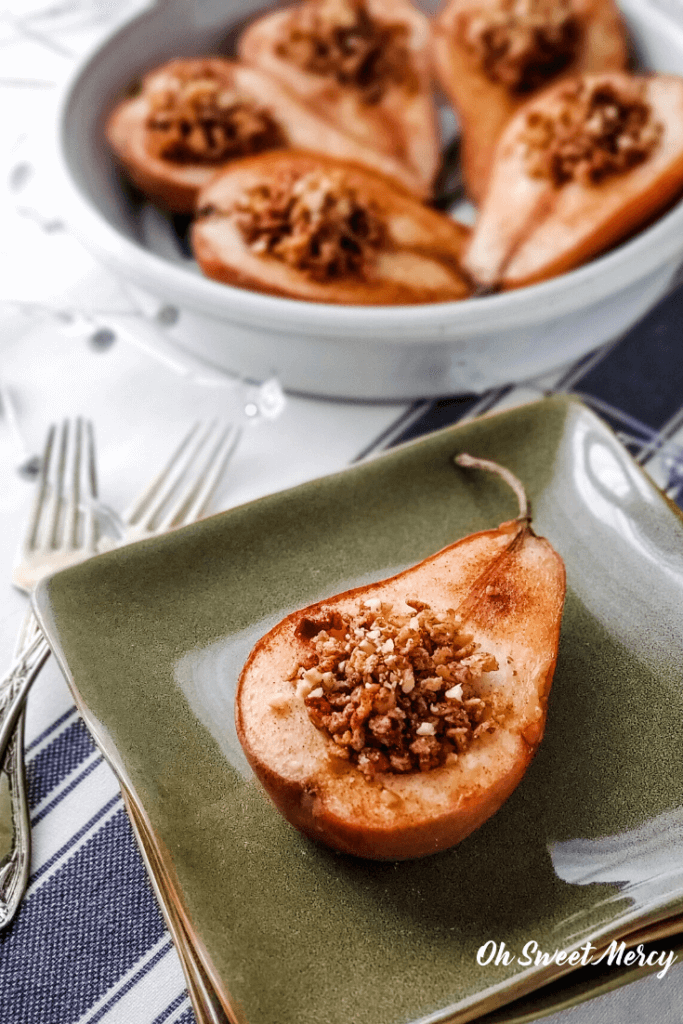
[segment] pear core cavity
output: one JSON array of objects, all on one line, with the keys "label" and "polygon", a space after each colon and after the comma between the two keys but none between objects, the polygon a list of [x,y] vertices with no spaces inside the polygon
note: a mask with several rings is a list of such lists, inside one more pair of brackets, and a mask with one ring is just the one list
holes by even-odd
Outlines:
[{"label": "pear core cavity", "polygon": [[351,86],[362,94],[364,102],[371,104],[379,101],[390,83],[415,89],[417,84],[407,43],[408,32],[405,25],[380,23],[371,16],[364,0],[320,0],[304,5],[293,14],[287,37],[277,47],[278,54],[309,73],[334,79],[342,86]]},{"label": "pear core cavity", "polygon": [[277,181],[252,187],[236,202],[233,217],[246,243],[254,253],[273,256],[284,263],[306,273],[314,280],[326,281],[349,276],[365,277],[375,257],[387,240],[387,228],[373,203],[362,202],[355,190],[346,186],[340,173],[330,170],[298,175],[294,172],[281,174]]},{"label": "pear core cavity", "polygon": [[527,150],[527,168],[533,177],[548,178],[557,188],[575,179],[586,184],[597,184],[609,176],[627,171],[646,160],[662,136],[662,125],[654,117],[652,108],[645,98],[643,82],[598,81],[588,84],[582,81],[570,84],[558,94],[553,111],[532,110],[527,116],[523,137]]},{"label": "pear core cavity", "polygon": [[465,45],[476,58],[486,76],[490,81],[502,84],[512,92],[521,94],[533,91],[561,72],[575,57],[581,38],[580,24],[570,0],[504,0],[497,7],[472,11],[463,15],[461,31]]},{"label": "pear core cavity", "polygon": [[406,773],[417,770],[424,772],[456,759],[478,737],[496,727],[490,701],[483,699],[477,685],[484,673],[498,670],[496,658],[482,650],[471,634],[466,632],[452,608],[439,615],[426,603],[410,597],[403,613],[387,602],[363,602],[356,615],[338,614],[328,621],[302,620],[298,634],[310,642],[311,654],[307,662],[299,666],[292,678],[314,724],[331,739],[330,753],[354,763],[370,779],[378,772]]},{"label": "pear core cavity", "polygon": [[149,103],[147,148],[152,156],[180,163],[203,163],[216,164],[233,158],[284,146],[287,140],[283,131],[268,109],[236,89],[231,76],[217,61],[175,61],[172,69],[154,79],[148,89]]}]

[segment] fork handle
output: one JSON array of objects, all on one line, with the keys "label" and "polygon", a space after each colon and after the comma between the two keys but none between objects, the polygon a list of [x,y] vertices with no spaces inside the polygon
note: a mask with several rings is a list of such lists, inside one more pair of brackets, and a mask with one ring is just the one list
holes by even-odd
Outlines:
[{"label": "fork handle", "polygon": [[24,742],[24,714],[22,709],[2,767],[9,784],[12,833],[12,842],[9,852],[0,864],[0,930],[6,927],[14,917],[28,885],[30,866],[31,834],[23,756]]},{"label": "fork handle", "polygon": [[6,752],[17,723],[30,687],[50,654],[50,649],[44,637],[41,633],[21,652],[0,684],[0,764],[4,761]]},{"label": "fork handle", "polygon": [[[13,919],[24,895],[29,880],[31,835],[24,765],[24,704],[29,688],[49,655],[50,650],[44,637],[40,634],[24,645],[6,677],[0,683],[0,762],[9,786],[9,809],[11,816],[11,844],[8,852],[0,863],[0,929],[6,927]],[[29,632],[35,620],[30,614],[24,624],[24,630]]]}]

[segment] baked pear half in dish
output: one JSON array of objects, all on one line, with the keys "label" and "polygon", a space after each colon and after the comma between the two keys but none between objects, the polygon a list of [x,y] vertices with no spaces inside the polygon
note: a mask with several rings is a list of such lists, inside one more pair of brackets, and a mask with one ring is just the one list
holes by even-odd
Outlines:
[{"label": "baked pear half in dish", "polygon": [[458,263],[470,230],[421,204],[414,196],[385,177],[359,165],[296,151],[284,151],[238,160],[200,192],[197,217],[192,228],[192,247],[201,269],[208,276],[222,282],[267,293],[318,302],[369,305],[410,304],[464,299],[472,292]]},{"label": "baked pear half in dish", "polygon": [[505,126],[521,105],[537,90],[553,83],[560,75],[626,69],[628,55],[626,33],[620,14],[613,0],[450,0],[435,20],[433,26],[434,65],[438,80],[458,113],[462,131],[461,155],[463,176],[469,195],[476,204],[481,203],[487,188],[496,145]]},{"label": "baked pear half in dish", "polygon": [[683,190],[683,79],[672,76],[629,76],[626,72],[583,76],[557,84],[528,102],[507,126],[497,150],[489,192],[482,208],[463,264],[484,290],[512,289],[541,281],[577,267],[631,235],[670,205]]},{"label": "baked pear half in dish", "polygon": [[310,149],[342,159],[354,160],[383,172],[414,191],[420,183],[402,160],[368,149],[308,108],[274,79],[256,69],[219,57],[176,59],[145,75],[139,93],[122,101],[110,115],[106,128],[107,139],[132,181],[147,197],[175,213],[193,213],[198,192],[220,169],[239,157],[290,146]]},{"label": "baked pear half in dish", "polygon": [[428,20],[406,0],[306,0],[301,4],[281,9],[262,17],[247,29],[239,42],[239,57],[275,77],[319,115],[369,149],[374,149],[402,162],[415,181],[414,191],[424,197],[430,194],[440,158],[438,129],[431,82],[430,33]]},{"label": "baked pear half in dish", "polygon": [[397,860],[426,856],[459,843],[498,810],[520,782],[543,736],[547,701],[557,657],[565,587],[564,563],[547,540],[534,535],[521,484],[495,464],[461,455],[460,465],[497,470],[514,486],[520,498],[520,516],[495,528],[468,536],[393,577],[331,597],[289,615],[257,643],[242,671],[236,697],[236,728],[250,765],[278,810],[300,831],[336,850],[370,859]]}]

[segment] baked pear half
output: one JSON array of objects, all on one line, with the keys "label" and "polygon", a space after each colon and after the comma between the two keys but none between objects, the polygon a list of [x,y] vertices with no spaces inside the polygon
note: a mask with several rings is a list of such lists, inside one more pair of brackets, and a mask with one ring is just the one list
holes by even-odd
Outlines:
[{"label": "baked pear half", "polygon": [[275,77],[319,115],[366,147],[398,160],[414,178],[413,190],[424,198],[430,194],[440,158],[438,129],[431,84],[430,32],[428,20],[406,0],[305,0],[303,4],[287,7],[262,17],[247,29],[239,42],[239,57]]},{"label": "baked pear half", "polygon": [[111,114],[106,125],[107,139],[132,181],[149,199],[176,213],[193,213],[198,193],[220,169],[243,156],[291,146],[313,150],[342,159],[354,160],[379,170],[415,191],[420,183],[403,161],[367,148],[304,105],[274,79],[252,67],[218,57],[176,59],[145,75],[139,93],[122,101]]},{"label": "baked pear half", "polygon": [[433,27],[433,46],[435,70],[440,84],[456,110],[461,124],[462,136],[461,156],[463,177],[470,197],[478,205],[487,191],[496,145],[506,124],[524,102],[539,89],[551,84],[561,75],[626,69],[628,56],[626,30],[614,0],[450,0],[435,20]]},{"label": "baked pear half", "polygon": [[192,231],[192,248],[205,275],[229,284],[281,296],[317,302],[369,305],[410,304],[464,299],[472,292],[458,262],[470,230],[418,202],[413,195],[386,177],[355,164],[293,150],[260,155],[235,162],[200,192],[197,215]]},{"label": "baked pear half", "polygon": [[586,75],[557,84],[528,102],[515,116],[502,135],[496,154],[489,190],[464,260],[466,269],[484,290],[511,289],[538,282],[575,268],[620,242],[651,221],[683,192],[683,79],[672,76],[632,76],[626,73]]},{"label": "baked pear half", "polygon": [[394,577],[342,593],[289,615],[257,643],[240,676],[236,699],[236,730],[252,769],[279,811],[300,831],[338,851],[372,859],[397,860],[426,856],[457,844],[495,813],[518,785],[543,737],[549,691],[556,662],[565,589],[565,565],[548,541],[534,534],[520,483],[494,464],[462,456],[460,464],[497,470],[513,483],[521,497],[520,516],[495,528],[468,536]]}]

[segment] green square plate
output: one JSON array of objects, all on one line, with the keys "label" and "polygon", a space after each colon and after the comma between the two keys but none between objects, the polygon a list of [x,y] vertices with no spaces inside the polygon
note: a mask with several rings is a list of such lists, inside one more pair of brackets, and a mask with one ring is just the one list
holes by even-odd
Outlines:
[{"label": "green square plate", "polygon": [[[92,733],[132,797],[201,961],[231,1018],[241,1024],[421,1024],[468,1020],[525,995],[568,972],[568,966],[519,964],[524,945],[533,939],[541,951],[599,945],[683,912],[683,761],[681,757],[683,596],[683,528],[679,518],[602,423],[576,400],[555,398],[436,433],[367,463],[221,514],[178,532],[100,556],[45,581],[35,596],[38,612]],[[523,782],[499,813],[458,847],[425,860],[395,864],[364,862],[314,846],[282,820],[254,781],[238,743],[233,722],[233,696],[240,669],[256,639],[291,610],[366,581],[390,575],[473,531],[494,526],[515,514],[514,497],[498,479],[454,469],[451,456],[463,450],[502,462],[523,480],[531,497],[536,531],[548,537],[567,562],[568,592],[545,740]],[[477,950],[491,940],[516,954],[509,964],[477,964]]]}]

